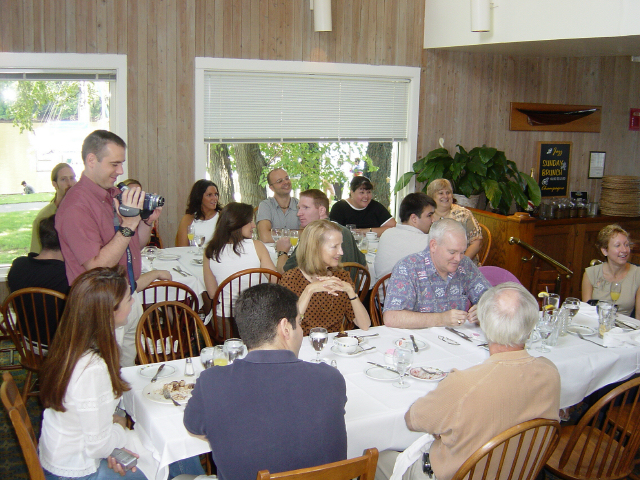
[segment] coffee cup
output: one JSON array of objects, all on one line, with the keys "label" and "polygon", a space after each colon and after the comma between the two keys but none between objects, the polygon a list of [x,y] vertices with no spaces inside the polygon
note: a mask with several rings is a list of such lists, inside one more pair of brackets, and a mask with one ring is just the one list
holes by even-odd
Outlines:
[{"label": "coffee cup", "polygon": [[334,339],[334,343],[337,347],[340,352],[347,353],[352,353],[356,351],[359,342],[357,338],[353,337],[338,337]]}]

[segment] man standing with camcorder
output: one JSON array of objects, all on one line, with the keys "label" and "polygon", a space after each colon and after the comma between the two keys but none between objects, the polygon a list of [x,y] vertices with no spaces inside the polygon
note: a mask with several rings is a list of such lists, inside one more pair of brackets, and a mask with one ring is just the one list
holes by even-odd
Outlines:
[{"label": "man standing with camcorder", "polygon": [[[56,227],[60,241],[67,277],[70,285],[82,272],[98,267],[111,267],[120,264],[126,267],[132,294],[143,289],[156,279],[171,279],[170,272],[162,270],[155,270],[141,275],[141,248],[148,243],[153,223],[160,215],[164,201],[161,197],[147,195],[136,186],[122,191],[114,186],[118,176],[123,174],[122,166],[125,161],[126,143],[116,134],[103,130],[96,130],[85,138],[82,148],[82,156],[85,168],[81,178],[68,192],[58,209],[56,216]],[[122,366],[134,365],[135,354],[135,330],[142,311],[140,304],[134,297],[134,304],[126,326],[116,329],[116,337],[121,348],[120,362]],[[145,203],[154,210],[144,210]]]}]

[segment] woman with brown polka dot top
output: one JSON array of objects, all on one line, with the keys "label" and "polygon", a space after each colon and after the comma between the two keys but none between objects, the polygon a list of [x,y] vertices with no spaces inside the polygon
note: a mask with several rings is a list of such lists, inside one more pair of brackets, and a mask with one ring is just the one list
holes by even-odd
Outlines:
[{"label": "woman with brown polka dot top", "polygon": [[302,324],[305,336],[309,334],[309,330],[314,327],[324,327],[331,333],[353,328],[354,324],[365,331],[372,325],[369,316],[354,289],[354,285],[348,273],[339,268],[342,251],[342,233],[340,227],[328,220],[319,220],[311,223],[305,227],[301,235],[296,253],[298,267],[288,271],[284,274],[279,283],[291,290],[299,296],[298,309],[303,318]]}]

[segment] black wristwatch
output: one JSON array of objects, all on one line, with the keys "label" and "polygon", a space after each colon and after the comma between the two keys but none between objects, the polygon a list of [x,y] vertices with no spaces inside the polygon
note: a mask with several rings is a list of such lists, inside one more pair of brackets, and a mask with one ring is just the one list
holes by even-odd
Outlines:
[{"label": "black wristwatch", "polygon": [[132,237],[135,235],[135,231],[127,227],[120,226],[118,229],[118,233],[119,231],[123,236],[127,238]]},{"label": "black wristwatch", "polygon": [[278,251],[277,254],[277,258],[279,258],[281,257],[279,256],[286,255],[288,256],[288,252],[284,251]]}]

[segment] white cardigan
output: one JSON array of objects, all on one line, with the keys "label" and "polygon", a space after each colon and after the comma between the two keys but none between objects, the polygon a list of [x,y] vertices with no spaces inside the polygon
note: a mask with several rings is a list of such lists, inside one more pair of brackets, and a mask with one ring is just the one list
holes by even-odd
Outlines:
[{"label": "white cardigan", "polygon": [[133,430],[126,430],[119,424],[113,423],[113,415],[120,399],[114,396],[107,366],[103,359],[95,353],[87,352],[79,360],[72,374],[63,402],[66,412],[60,412],[48,407],[44,412],[39,447],[39,458],[43,468],[56,475],[64,477],[82,477],[96,472],[101,459],[109,457],[114,448],[127,448],[143,456],[152,458],[149,451],[140,451],[141,446]]}]

